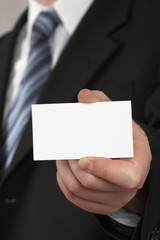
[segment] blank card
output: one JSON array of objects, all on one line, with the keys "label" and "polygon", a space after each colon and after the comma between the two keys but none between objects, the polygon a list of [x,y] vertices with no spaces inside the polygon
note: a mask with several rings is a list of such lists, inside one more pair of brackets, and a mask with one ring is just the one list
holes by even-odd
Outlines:
[{"label": "blank card", "polygon": [[33,139],[34,160],[51,160],[74,159],[78,159],[87,156],[92,156],[112,158],[124,158],[133,157],[133,143],[132,128],[131,105],[131,101],[116,101],[114,102],[81,103],[50,104],[40,104],[32,106]]}]

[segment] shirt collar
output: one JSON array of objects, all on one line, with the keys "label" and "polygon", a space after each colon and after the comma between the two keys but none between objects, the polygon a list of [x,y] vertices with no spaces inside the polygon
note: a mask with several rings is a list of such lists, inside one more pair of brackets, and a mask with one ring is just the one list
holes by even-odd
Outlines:
[{"label": "shirt collar", "polygon": [[63,24],[69,35],[72,35],[83,17],[93,2],[95,0],[59,0],[55,1],[52,5],[48,6],[47,7],[40,4],[34,0],[29,0],[29,10],[28,21],[27,32],[30,37],[31,33],[31,32],[33,24],[35,20],[40,13],[41,11],[45,11],[51,8],[55,9]]}]

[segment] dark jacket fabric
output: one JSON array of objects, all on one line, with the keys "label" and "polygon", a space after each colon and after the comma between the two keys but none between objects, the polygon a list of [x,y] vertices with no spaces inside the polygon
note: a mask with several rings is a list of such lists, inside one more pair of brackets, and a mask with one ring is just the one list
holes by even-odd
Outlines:
[{"label": "dark jacket fabric", "polygon": [[[159,76],[160,64],[160,0],[95,0],[93,4],[81,22],[76,31],[65,48],[54,70],[50,75],[38,103],[60,103],[77,101],[77,94],[82,88],[97,89],[102,91],[113,100],[132,100],[133,119],[142,125],[148,136],[153,157],[149,179],[150,185],[146,210],[132,236],[132,240],[150,240],[160,239],[160,173],[160,101],[160,80]],[[107,216],[96,215],[83,211],[66,200],[56,182],[56,170],[55,161],[34,162],[32,144],[32,125],[30,119],[27,125],[11,165],[7,170],[1,182],[0,193],[0,235],[2,239],[7,240],[92,240],[108,239],[112,236],[119,240],[126,240],[130,238],[114,228],[113,222]],[[0,130],[1,132],[5,97],[11,70],[14,53],[14,49],[19,32],[27,20],[27,11],[15,26],[14,30],[0,39]]]}]

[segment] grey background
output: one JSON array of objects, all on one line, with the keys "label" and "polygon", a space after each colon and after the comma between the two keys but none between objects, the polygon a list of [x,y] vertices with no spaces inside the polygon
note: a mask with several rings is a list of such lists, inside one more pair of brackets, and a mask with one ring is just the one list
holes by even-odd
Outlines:
[{"label": "grey background", "polygon": [[14,25],[16,21],[20,15],[26,7],[28,0],[0,0],[0,36],[9,31]]}]

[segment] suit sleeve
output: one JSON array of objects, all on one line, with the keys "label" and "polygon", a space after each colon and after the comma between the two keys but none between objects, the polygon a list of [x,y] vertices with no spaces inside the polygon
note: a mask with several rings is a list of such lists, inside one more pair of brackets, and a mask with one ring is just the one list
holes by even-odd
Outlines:
[{"label": "suit sleeve", "polygon": [[105,231],[111,236],[115,239],[124,240],[131,239],[136,240],[145,239],[149,239],[155,227],[160,226],[160,203],[159,205],[160,199],[160,81],[155,87],[155,89],[151,96],[148,99],[144,107],[144,123],[139,123],[145,132],[148,138],[152,154],[152,158],[150,170],[148,177],[149,181],[149,188],[148,193],[147,202],[144,214],[141,218],[135,229],[123,225],[116,222],[108,217],[104,216],[96,215],[97,220],[103,229]]}]

